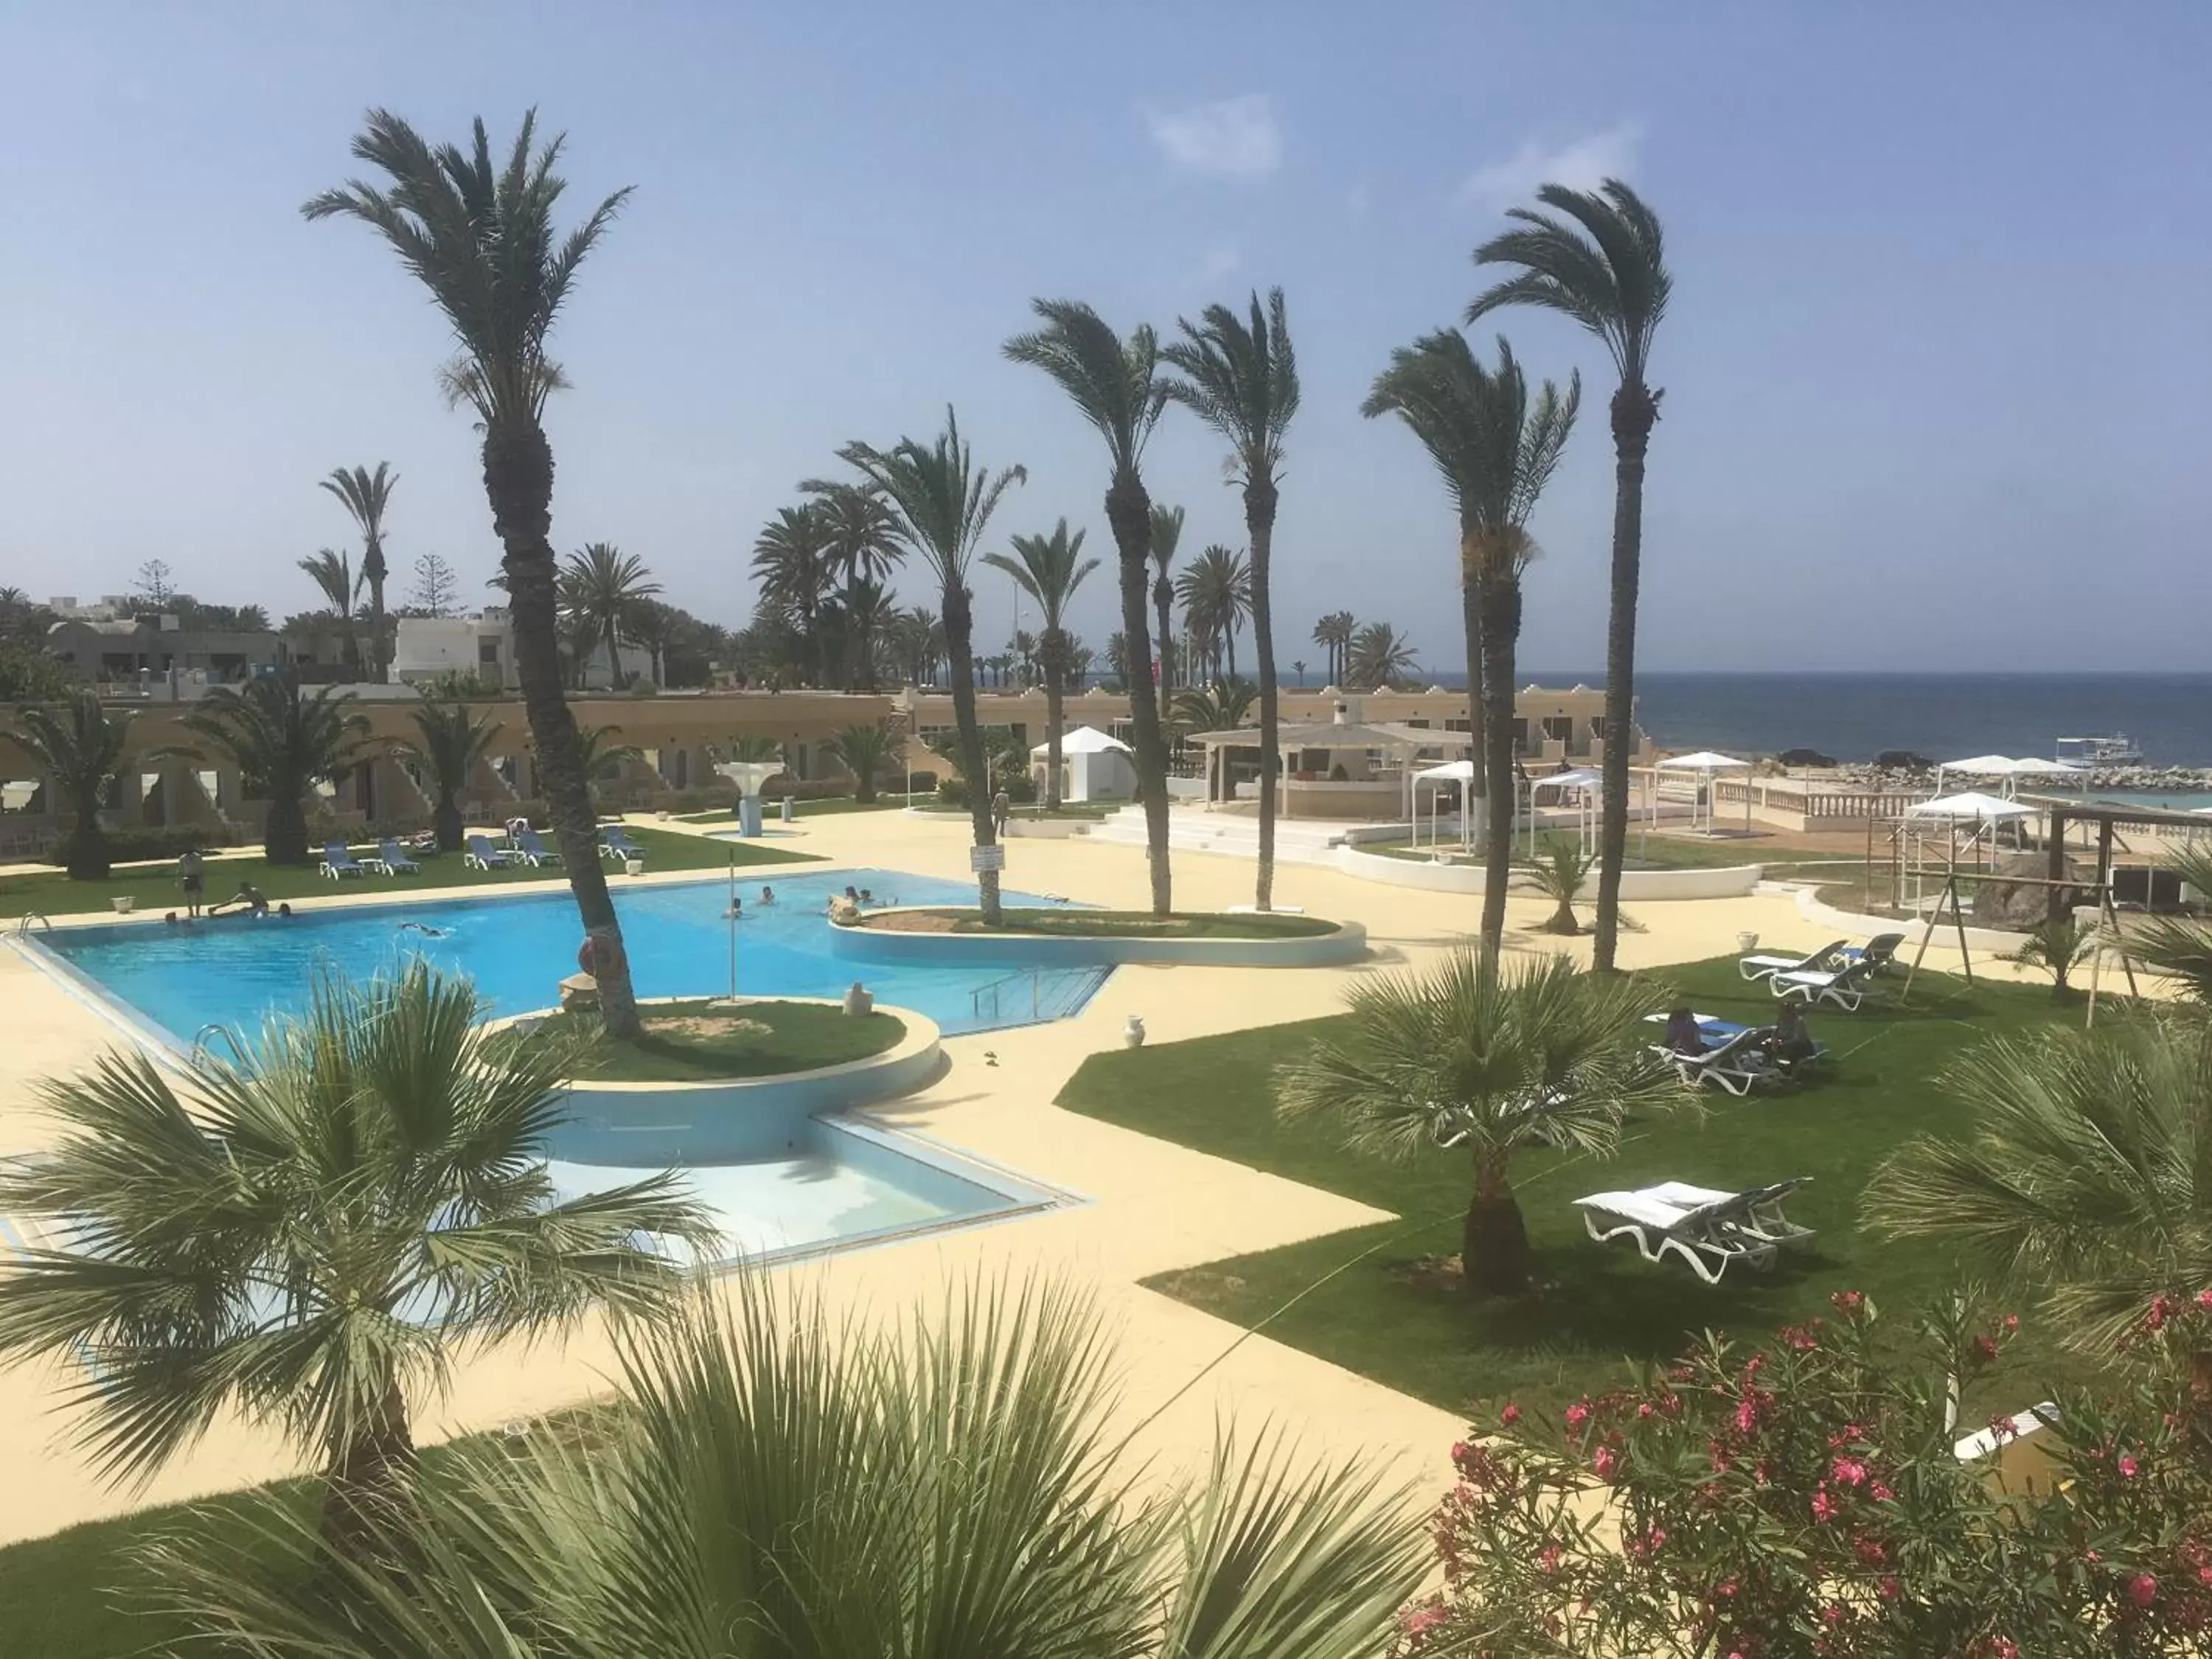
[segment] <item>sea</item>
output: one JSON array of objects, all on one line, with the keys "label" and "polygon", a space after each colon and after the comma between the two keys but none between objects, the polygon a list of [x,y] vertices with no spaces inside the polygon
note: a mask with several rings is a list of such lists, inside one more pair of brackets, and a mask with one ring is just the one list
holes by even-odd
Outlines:
[{"label": "sea", "polygon": [[[1637,676],[1639,722],[1660,745],[1673,751],[1707,749],[1751,756],[1808,747],[1844,762],[1868,762],[1887,749],[1911,750],[1936,761],[1995,752],[2019,757],[2053,757],[2059,736],[2125,734],[2140,749],[2148,767],[2212,768],[2212,674],[2024,674],[1648,672]],[[1546,686],[1603,684],[1601,670],[1528,672],[1517,677]]]}]

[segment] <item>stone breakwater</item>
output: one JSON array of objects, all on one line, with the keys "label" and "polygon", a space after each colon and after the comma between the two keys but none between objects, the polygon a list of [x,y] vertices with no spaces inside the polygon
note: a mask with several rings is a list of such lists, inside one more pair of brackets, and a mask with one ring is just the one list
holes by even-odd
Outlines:
[{"label": "stone breakwater", "polygon": [[[2142,766],[2098,768],[2088,774],[2089,792],[2136,792],[2212,793],[2212,769]],[[1856,763],[1838,766],[1831,775],[1838,783],[1889,792],[1932,787],[1935,768],[1881,768],[1870,764]],[[2029,792],[2071,790],[2071,781],[2055,777],[2021,781]],[[1947,790],[1955,781],[1960,788],[1977,787],[1975,780],[1946,778]]]}]

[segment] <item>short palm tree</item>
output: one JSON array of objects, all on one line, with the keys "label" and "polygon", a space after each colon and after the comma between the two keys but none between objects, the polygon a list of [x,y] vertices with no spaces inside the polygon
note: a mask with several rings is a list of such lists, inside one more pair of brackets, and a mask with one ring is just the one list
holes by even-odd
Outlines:
[{"label": "short palm tree", "polygon": [[1573,377],[1564,397],[1547,380],[1531,401],[1526,379],[1508,343],[1500,339],[1498,370],[1486,369],[1457,330],[1443,330],[1396,351],[1362,408],[1368,417],[1396,412],[1431,454],[1460,520],[1458,556],[1468,621],[1467,654],[1470,704],[1479,715],[1476,769],[1486,801],[1486,881],[1480,936],[1492,951],[1502,942],[1517,789],[1513,740],[1517,641],[1522,623],[1522,574],[1537,550],[1526,522],[1557,466],[1579,407],[1580,377]]},{"label": "short palm tree", "polygon": [[1316,623],[1310,636],[1315,643],[1323,646],[1326,654],[1324,675],[1328,684],[1344,688],[1348,678],[1349,651],[1358,625],[1352,611],[1336,611],[1323,616]]},{"label": "short palm tree", "polygon": [[1625,1112],[1679,1097],[1671,1074],[1652,1068],[1643,1057],[1651,988],[1624,980],[1580,974],[1565,957],[1499,958],[1461,948],[1424,972],[1373,977],[1349,994],[1349,1020],[1277,1073],[1279,1108],[1287,1118],[1318,1120],[1336,1128],[1350,1149],[1405,1159],[1451,1151],[1472,1160],[1472,1192],[1463,1228],[1462,1268],[1465,1287],[1476,1296],[1515,1295],[1527,1289],[1533,1261],[1523,1219],[1509,1179],[1514,1154],[1539,1142],[1603,1157],[1612,1150]]},{"label": "short palm tree", "polygon": [[495,158],[482,120],[473,123],[471,147],[434,146],[392,112],[372,109],[351,149],[356,157],[386,177],[387,188],[356,180],[313,197],[301,210],[310,221],[340,216],[360,220],[379,232],[446,316],[459,349],[441,376],[450,403],[471,408],[482,434],[482,471],[494,525],[503,548],[501,583],[508,596],[525,708],[565,870],[585,929],[594,943],[602,1018],[611,1033],[634,1038],[641,1030],[621,931],[599,854],[596,812],[575,752],[574,725],[563,691],[550,505],[555,463],[541,419],[548,396],[568,384],[546,346],[582,264],[610,227],[629,191],[612,192],[564,236],[556,234],[553,213],[567,182],[556,171],[564,142],[558,137],[532,155],[535,111],[526,116],[505,159]]},{"label": "short palm tree", "polygon": [[[1969,1050],[1948,1071],[1946,1091],[1977,1119],[1968,1139],[1923,1135],[1896,1151],[1865,1189],[1868,1218],[1884,1232],[1963,1247],[2035,1291],[2048,1290],[2051,1308],[2084,1349],[2106,1355],[2160,1294],[2191,1295],[2212,1284],[2212,1023],[2194,1013],[2141,1013],[2086,1031],[2053,1028],[1987,1041]],[[2199,1401],[2212,1406],[2212,1352],[2195,1359]]]},{"label": "short palm tree", "polygon": [[879,647],[886,639],[897,615],[895,596],[882,580],[863,576],[848,576],[842,590],[821,614],[825,633],[845,660],[842,684],[847,690],[873,691],[876,688],[876,664]]},{"label": "short palm tree", "polygon": [[1158,694],[1163,700],[1170,695],[1175,678],[1171,663],[1174,635],[1172,609],[1174,589],[1170,575],[1185,522],[1185,509],[1180,505],[1170,507],[1156,502],[1151,507],[1151,557],[1158,572],[1151,590],[1158,627],[1156,643]]},{"label": "short palm tree", "polygon": [[1409,641],[1389,623],[1378,622],[1361,625],[1352,637],[1346,662],[1346,680],[1351,688],[1364,690],[1382,690],[1417,671],[1418,657]]},{"label": "short palm tree", "polygon": [[1184,607],[1186,624],[1194,640],[1206,642],[1209,668],[1216,678],[1236,678],[1235,638],[1239,627],[1253,609],[1252,571],[1244,556],[1220,544],[1206,546],[1176,578],[1176,591]]},{"label": "short palm tree", "polygon": [[235,1062],[209,1057],[198,1074],[179,1073],[140,1054],[107,1055],[87,1075],[45,1085],[44,1101],[61,1127],[52,1150],[0,1176],[0,1205],[50,1220],[60,1243],[22,1253],[0,1281],[0,1353],[76,1355],[82,1441],[108,1476],[144,1477],[187,1448],[227,1408],[276,1425],[322,1468],[324,1537],[348,1551],[399,1501],[415,1457],[411,1423],[419,1404],[442,1390],[464,1346],[550,1332],[593,1305],[640,1312],[665,1308],[681,1280],[672,1260],[637,1241],[653,1233],[710,1243],[713,1233],[666,1175],[558,1203],[544,1159],[574,1054],[562,1043],[512,1039],[478,1024],[488,1011],[466,978],[444,978],[418,960],[398,975],[362,984],[324,981],[301,1016],[275,1018]]},{"label": "short palm tree", "polygon": [[626,1329],[620,1346],[624,1409],[587,1451],[554,1437],[460,1462],[453,1479],[427,1484],[412,1516],[404,1583],[351,1562],[317,1574],[318,1540],[283,1510],[264,1510],[252,1530],[282,1553],[275,1571],[199,1543],[164,1552],[160,1574],[216,1635],[257,1652],[313,1652],[333,1659],[599,1659],[648,1654],[736,1659],[832,1654],[995,1656],[1000,1659],[1366,1659],[1392,1648],[1401,1608],[1424,1580],[1427,1549],[1407,1499],[1352,1463],[1321,1464],[1270,1437],[1241,1448],[1225,1440],[1203,1474],[1167,1484],[1129,1458],[1107,1424],[1113,1381],[1097,1311],[1082,1297],[1053,1286],[993,1284],[953,1293],[947,1312],[869,1325],[830,1317],[817,1303],[744,1279],[730,1311],[702,1297],[690,1318]]},{"label": "short palm tree", "polygon": [[349,668],[357,672],[360,658],[356,618],[362,582],[353,571],[348,555],[325,548],[312,557],[298,560],[295,566],[314,581],[338,623],[344,660]]},{"label": "short palm tree", "polygon": [[368,591],[371,639],[370,678],[378,684],[387,682],[390,655],[386,635],[385,586],[388,573],[383,539],[384,520],[398,475],[390,471],[388,462],[380,462],[373,474],[364,466],[336,469],[319,486],[339,499],[362,533],[364,547],[361,574]]},{"label": "short palm tree", "polygon": [[2094,924],[2086,926],[2070,915],[2054,920],[2047,920],[2029,929],[2021,946],[2000,956],[1999,959],[2051,975],[2053,981],[2052,1000],[2062,1003],[2068,999],[2073,970],[2090,959],[2100,947],[2100,929]]},{"label": "short palm tree", "polygon": [[756,538],[751,562],[762,599],[784,610],[796,623],[815,656],[817,685],[828,684],[828,665],[822,653],[821,614],[835,580],[826,515],[818,501],[803,506],[781,507]]},{"label": "short palm tree", "polygon": [[440,850],[451,854],[461,850],[465,830],[460,800],[501,725],[486,713],[477,714],[459,699],[426,703],[410,714],[420,738],[409,746],[427,773],[433,805],[433,825]]},{"label": "short palm tree", "polygon": [[580,617],[588,620],[607,654],[611,688],[620,690],[623,683],[619,652],[621,632],[638,602],[661,592],[659,584],[650,580],[641,559],[606,543],[592,543],[570,556],[564,568]]},{"label": "short palm tree", "polygon": [[[2212,1006],[2212,925],[2202,917],[2160,914],[2143,918],[2127,944],[2136,959],[2169,981],[2186,997],[2199,1006]],[[2193,843],[2174,856],[2169,864],[2181,882],[2199,895],[2212,895],[2212,850]]]},{"label": "short palm tree", "polygon": [[1246,725],[1258,700],[1257,689],[1250,681],[1216,681],[1204,687],[1188,687],[1174,694],[1171,705],[1175,723],[1189,732],[1225,731]]},{"label": "short palm tree", "polygon": [[1574,909],[1595,860],[1573,837],[1553,834],[1540,836],[1527,873],[1538,891],[1554,903],[1554,912],[1543,926],[1543,931],[1573,938],[1582,931]]},{"label": "short palm tree", "polygon": [[227,759],[239,770],[246,793],[270,802],[264,826],[264,852],[271,865],[298,866],[310,861],[305,797],[316,783],[336,783],[366,752],[370,722],[354,708],[355,695],[323,689],[309,696],[289,672],[251,678],[240,686],[214,686],[178,722],[191,736]]},{"label": "short palm tree", "polygon": [[110,875],[112,848],[98,817],[117,778],[123,774],[129,733],[136,716],[131,711],[105,709],[94,692],[80,688],[57,707],[27,706],[18,710],[15,727],[6,734],[45,774],[46,785],[68,807],[75,820],[62,848],[62,860],[70,880],[100,880]]},{"label": "short palm tree", "polygon": [[850,726],[836,733],[826,745],[830,754],[850,773],[854,780],[854,799],[861,804],[872,804],[877,798],[877,781],[884,768],[902,754],[902,740],[881,721]]},{"label": "short palm tree", "polygon": [[1559,217],[1522,208],[1508,212],[1522,226],[1493,237],[1474,251],[1477,265],[1505,264],[1521,269],[1475,298],[1464,318],[1470,324],[1503,306],[1526,304],[1562,313],[1601,339],[1613,360],[1620,379],[1609,408],[1616,453],[1616,495],[1613,536],[1602,770],[1602,805],[1593,964],[1601,972],[1614,967],[1620,877],[1626,854],[1634,702],[1634,647],[1640,571],[1643,486],[1648,445],[1662,395],[1646,383],[1650,350],[1671,292],[1659,219],[1627,184],[1609,179],[1594,193],[1550,183],[1539,189],[1537,198]]},{"label": "short palm tree", "polygon": [[[1278,735],[1279,712],[1272,616],[1272,554],[1285,435],[1299,404],[1300,388],[1282,289],[1271,289],[1265,309],[1255,290],[1245,319],[1221,304],[1207,307],[1199,324],[1180,319],[1181,338],[1163,347],[1161,357],[1182,375],[1168,385],[1170,398],[1191,410],[1230,447],[1227,472],[1242,490],[1250,551],[1249,595],[1259,690],[1260,800],[1255,908],[1263,912],[1271,908],[1280,753]],[[1234,675],[1232,626],[1231,674]]]},{"label": "short palm tree", "polygon": [[1085,531],[1071,532],[1063,517],[1051,534],[1012,537],[1013,556],[995,553],[984,555],[983,562],[1008,574],[1039,605],[1044,629],[1038,644],[1048,704],[1048,752],[1047,808],[1055,810],[1061,805],[1060,781],[1065,695],[1068,683],[1070,639],[1064,623],[1067,604],[1084,580],[1100,565],[1099,559],[1080,557]]},{"label": "short palm tree", "polygon": [[[972,611],[968,580],[970,562],[1005,491],[1028,477],[1018,465],[994,472],[976,467],[949,405],[945,428],[930,446],[906,437],[886,453],[859,441],[847,444],[838,452],[893,508],[901,539],[927,560],[939,586],[962,771],[969,782],[969,806],[975,847],[995,845],[981,729],[976,715]],[[979,898],[985,924],[996,927],[1001,921],[999,872],[993,867],[978,872]]]},{"label": "short palm tree", "polygon": [[1079,301],[1036,300],[1032,303],[1043,327],[1008,339],[1003,349],[1011,360],[1038,368],[1048,375],[1106,441],[1111,470],[1103,503],[1119,558],[1125,685],[1130,702],[1139,793],[1146,818],[1153,912],[1166,916],[1171,909],[1166,742],[1158,691],[1152,680],[1147,592],[1151,568],[1152,503],[1141,477],[1142,454],[1164,408],[1165,391],[1159,379],[1158,340],[1149,325],[1139,325],[1124,340],[1088,305]]}]

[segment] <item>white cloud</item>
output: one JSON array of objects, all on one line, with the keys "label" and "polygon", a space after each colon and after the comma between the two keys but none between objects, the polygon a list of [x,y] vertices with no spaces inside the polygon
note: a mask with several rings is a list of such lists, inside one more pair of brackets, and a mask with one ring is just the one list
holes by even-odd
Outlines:
[{"label": "white cloud", "polygon": [[1151,137],[1170,162],[1187,171],[1226,177],[1259,177],[1273,173],[1281,164],[1282,138],[1268,99],[1263,94],[1249,94],[1175,111],[1144,110]]},{"label": "white cloud", "polygon": [[1557,183],[1580,189],[1593,189],[1608,177],[1626,177],[1632,171],[1641,133],[1633,124],[1624,124],[1611,129],[1585,135],[1554,147],[1530,138],[1508,157],[1484,164],[1468,178],[1459,194],[1462,201],[1492,208],[1527,203],[1541,184]]}]

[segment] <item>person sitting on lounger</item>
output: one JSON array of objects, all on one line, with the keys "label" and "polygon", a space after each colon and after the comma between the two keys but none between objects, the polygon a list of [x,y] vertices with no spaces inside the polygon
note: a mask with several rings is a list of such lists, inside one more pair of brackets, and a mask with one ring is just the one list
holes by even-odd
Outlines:
[{"label": "person sitting on lounger", "polygon": [[1668,1012],[1663,1044],[1670,1053],[1694,1056],[1705,1052],[1705,1044],[1693,1012],[1687,1006],[1679,1006]]},{"label": "person sitting on lounger", "polygon": [[209,908],[207,913],[210,917],[234,911],[249,914],[256,917],[264,916],[270,912],[269,902],[258,888],[249,882],[241,882],[237,891],[231,898]]},{"label": "person sitting on lounger", "polygon": [[1776,1023],[1764,1046],[1768,1056],[1778,1064],[1786,1066],[1816,1058],[1819,1048],[1809,1032],[1802,1005],[1785,1001],[1778,1011]]}]

